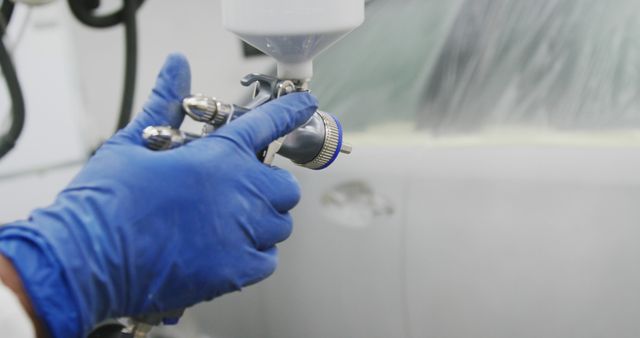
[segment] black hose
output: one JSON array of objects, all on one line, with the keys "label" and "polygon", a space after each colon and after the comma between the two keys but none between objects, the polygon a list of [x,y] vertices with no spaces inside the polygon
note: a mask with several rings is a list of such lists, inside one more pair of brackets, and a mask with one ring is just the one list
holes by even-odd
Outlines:
[{"label": "black hose", "polygon": [[124,7],[125,43],[125,74],[120,112],[117,126],[117,130],[125,127],[128,123],[131,117],[132,109],[135,93],[135,87],[137,68],[137,35],[136,12],[138,7],[134,1],[125,1]]},{"label": "black hose", "polygon": [[125,3],[121,9],[115,12],[101,16],[97,16],[92,13],[95,8],[93,3],[82,0],[68,0],[68,3],[73,14],[79,21],[88,26],[96,28],[108,28],[124,22],[127,14],[126,4],[134,1],[136,11],[144,2],[144,0],[123,0]]},{"label": "black hose", "polygon": [[9,0],[4,0],[0,8],[0,12],[2,16],[2,24],[0,25],[0,29],[2,29],[2,34],[0,35],[3,35],[5,29],[12,17],[15,5],[13,1]]},{"label": "black hose", "polygon": [[4,75],[4,76],[12,102],[12,122],[8,131],[0,139],[0,158],[4,157],[15,145],[23,129],[25,120],[25,113],[24,100],[13,62],[0,36],[0,67]]},{"label": "black hose", "polygon": [[0,68],[4,76],[12,103],[11,108],[11,114],[12,122],[7,132],[0,137],[0,159],[4,157],[15,145],[23,130],[25,119],[25,110],[23,94],[18,80],[15,68],[8,51],[2,39],[6,31],[6,27],[11,19],[14,8],[14,3],[9,0],[4,0],[0,8],[0,12],[2,16],[2,22],[0,25]]},{"label": "black hose", "polygon": [[125,67],[123,91],[118,121],[116,131],[127,125],[131,117],[135,88],[137,68],[137,32],[136,13],[145,0],[123,0],[123,5],[121,9],[112,13],[101,16],[96,16],[93,12],[99,4],[99,1],[77,0],[67,0],[72,12],[77,19],[84,24],[94,28],[106,28],[114,26],[121,23],[125,25]]}]

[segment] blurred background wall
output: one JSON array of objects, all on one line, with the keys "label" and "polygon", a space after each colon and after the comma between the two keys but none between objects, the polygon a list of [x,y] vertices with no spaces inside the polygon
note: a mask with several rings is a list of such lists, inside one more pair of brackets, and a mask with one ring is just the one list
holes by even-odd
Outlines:
[{"label": "blurred background wall", "polygon": [[[636,1],[554,0],[509,1],[505,0],[376,0],[368,3],[366,24],[319,58],[312,88],[326,110],[339,115],[356,150],[326,171],[313,172],[282,162],[278,164],[294,171],[302,186],[303,200],[294,213],[296,225],[293,237],[282,246],[278,273],[264,283],[189,310],[181,325],[158,333],[158,337],[265,337],[282,338],[375,337],[494,338],[532,337],[638,337],[640,333],[640,250],[638,245],[640,217],[640,108],[638,99],[640,72],[640,6]],[[15,57],[27,97],[29,117],[26,132],[17,150],[0,163],[1,221],[24,217],[32,207],[46,205],[80,167],[89,152],[112,132],[120,97],[122,66],[122,30],[92,31],[73,21],[64,2],[32,10]],[[193,91],[239,102],[246,94],[238,79],[248,72],[271,72],[274,64],[266,58],[243,58],[240,42],[221,28],[217,0],[148,0],[140,12],[140,65],[135,108],[139,110],[167,53],[180,50],[192,60]]]}]

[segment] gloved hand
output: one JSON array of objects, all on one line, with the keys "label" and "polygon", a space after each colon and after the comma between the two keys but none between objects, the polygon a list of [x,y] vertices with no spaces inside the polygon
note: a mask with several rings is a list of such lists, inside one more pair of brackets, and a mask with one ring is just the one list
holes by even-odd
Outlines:
[{"label": "gloved hand", "polygon": [[266,166],[257,160],[256,153],[270,143],[308,120],[317,108],[317,101],[309,94],[295,93],[266,104],[243,116],[209,136],[173,150],[158,152],[148,150],[142,144],[141,132],[148,125],[167,125],[178,127],[182,120],[181,99],[190,93],[190,73],[187,61],[182,56],[174,55],[167,60],[151,96],[140,115],[101,147],[81,172],[48,208],[34,211],[29,219],[0,228],[0,251],[14,263],[37,311],[54,337],[72,338],[84,336],[97,322],[107,318],[163,312],[187,307],[258,282],[273,273],[277,262],[275,245],[289,237],[293,223],[288,212],[300,198],[299,187],[291,174],[278,168]]}]

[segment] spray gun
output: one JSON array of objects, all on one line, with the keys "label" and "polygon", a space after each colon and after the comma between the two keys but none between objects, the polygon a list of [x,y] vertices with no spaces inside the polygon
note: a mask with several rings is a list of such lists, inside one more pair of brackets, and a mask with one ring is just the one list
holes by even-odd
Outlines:
[{"label": "spray gun", "polygon": [[[284,95],[308,90],[308,85],[313,73],[312,61],[314,57],[363,23],[365,0],[279,0],[275,1],[255,0],[222,0],[222,15],[224,26],[242,39],[276,60],[278,73],[276,77],[259,74],[251,74],[242,79],[243,86],[255,85],[252,100],[245,106],[230,104],[202,95],[194,95],[184,98],[182,103],[184,112],[191,118],[204,124],[203,132],[199,135],[164,126],[149,126],[142,133],[147,147],[154,150],[165,150],[178,147],[212,132],[257,107]],[[275,155],[279,154],[302,166],[313,169],[323,169],[332,164],[340,153],[351,153],[351,147],[343,142],[342,128],[338,120],[328,113],[318,111],[302,126],[271,144],[265,151],[258,155],[264,163],[271,164]],[[180,317],[180,312],[139,317],[131,320],[127,327],[114,335],[104,335],[95,337],[126,337],[145,338],[154,326],[167,322],[167,318]]]},{"label": "spray gun", "polygon": [[[195,121],[204,123],[202,135],[188,133],[168,127],[160,126],[149,126],[143,132],[143,138],[147,147],[154,150],[165,150],[178,147],[214,131],[246,113],[252,109],[279,97],[295,92],[307,91],[307,81],[284,80],[261,74],[250,74],[243,78],[241,82],[244,86],[254,85],[253,98],[245,107],[226,103],[200,94],[185,97],[182,103],[184,112]],[[351,153],[351,147],[343,142],[343,132],[339,120],[327,112],[317,111],[305,124],[284,137],[272,143],[265,151],[258,155],[265,164],[271,164],[276,153],[301,166],[316,170],[323,169],[331,165],[341,152],[347,154]]]},{"label": "spray gun", "polygon": [[[201,95],[194,95],[183,99],[183,107],[186,114],[196,121],[206,123],[202,135],[191,134],[161,126],[153,126],[144,130],[143,137],[148,147],[155,150],[171,149],[214,131],[250,110],[279,97],[295,92],[308,91],[308,84],[313,74],[313,58],[363,23],[365,0],[281,0],[275,1],[253,0],[222,0],[223,25],[242,39],[276,60],[278,73],[276,77],[259,74],[249,74],[240,82],[245,86],[255,85],[252,101],[244,107],[227,103]],[[343,142],[342,128],[338,120],[328,113],[318,111],[301,127],[284,137],[272,143],[264,153],[259,155],[265,164],[271,164],[276,153],[281,155],[302,166],[313,169],[324,169],[333,163],[340,153],[351,153],[351,147]]]}]

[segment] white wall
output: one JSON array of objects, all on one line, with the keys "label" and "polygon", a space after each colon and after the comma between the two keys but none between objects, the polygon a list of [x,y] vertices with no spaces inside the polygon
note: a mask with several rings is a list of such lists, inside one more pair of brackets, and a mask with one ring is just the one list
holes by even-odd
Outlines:
[{"label": "white wall", "polygon": [[[65,1],[58,1],[53,4],[32,9],[27,24],[26,30],[16,51],[15,58],[27,105],[27,120],[23,136],[14,151],[0,162],[0,190],[2,197],[0,212],[0,223],[24,217],[35,207],[47,205],[75,174],[91,150],[113,133],[119,108],[122,88],[124,50],[124,30],[120,27],[104,30],[98,30],[84,27],[72,17]],[[239,98],[250,91],[239,85],[240,78],[249,72],[264,71],[273,63],[265,57],[247,61],[242,57],[240,41],[222,28],[218,1],[200,0],[181,2],[166,0],[146,1],[139,14],[139,66],[134,111],[139,111],[151,90],[157,74],[166,56],[172,52],[182,52],[190,59],[193,73],[193,90],[231,101]],[[16,18],[10,28],[17,30],[26,10],[24,6],[17,6]],[[0,96],[0,103],[8,102],[4,89]],[[196,124],[188,124],[185,128],[197,130]],[[106,1],[106,6],[113,6],[113,2]],[[0,122],[6,117],[3,112],[0,116]],[[9,104],[2,104],[4,110]]]},{"label": "white wall", "polygon": [[[82,137],[83,127],[86,123],[78,93],[80,89],[71,35],[68,26],[69,16],[62,2],[58,4],[31,11],[23,38],[15,51],[14,58],[26,101],[27,117],[23,134],[13,152],[0,161],[0,222],[25,217],[32,208],[46,205],[73,175],[88,152],[88,148]],[[25,16],[25,7],[17,6],[16,19],[11,26],[12,31],[19,28]],[[1,99],[3,110],[9,108],[7,94],[3,91]],[[56,170],[47,170],[53,166]],[[32,174],[24,174],[33,170]]]},{"label": "white wall", "polygon": [[[272,63],[268,58],[256,58],[248,61],[242,57],[240,41],[233,35],[222,28],[220,12],[220,0],[194,0],[186,1],[155,0],[146,1],[139,13],[139,63],[137,87],[134,111],[139,111],[151,90],[157,74],[167,55],[173,52],[182,52],[190,59],[193,75],[192,90],[232,102],[249,91],[239,84],[241,77],[251,72],[259,72],[267,70]],[[108,136],[115,123],[121,95],[124,50],[123,43],[124,30],[120,27],[104,31],[85,28],[74,20],[72,33],[75,42],[75,49],[82,78],[83,98],[93,120],[98,127],[96,132],[103,137]]]}]

